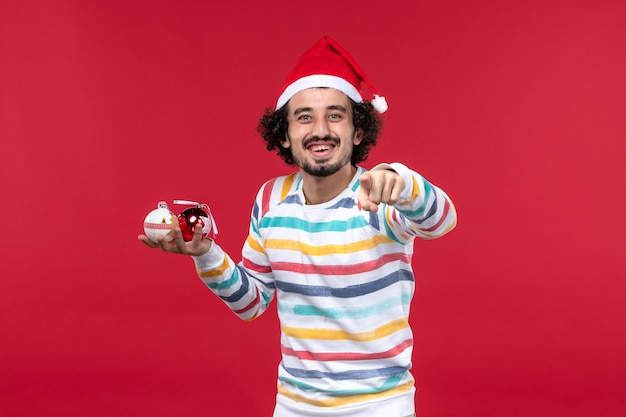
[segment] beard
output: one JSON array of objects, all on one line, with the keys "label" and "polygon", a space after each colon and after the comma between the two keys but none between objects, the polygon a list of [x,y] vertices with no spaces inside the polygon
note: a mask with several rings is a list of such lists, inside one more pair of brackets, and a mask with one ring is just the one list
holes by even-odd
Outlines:
[{"label": "beard", "polygon": [[[327,164],[325,160],[320,160],[313,163],[307,161],[302,158],[297,158],[294,154],[294,161],[298,167],[311,176],[322,177],[326,177],[334,174],[339,171],[343,167],[351,162],[351,152],[348,152],[342,159],[332,164]],[[337,139],[327,137],[322,140],[333,141],[338,147],[341,142]],[[306,147],[311,142],[319,140],[316,136],[306,141],[303,145]]]},{"label": "beard", "polygon": [[308,162],[300,163],[296,162],[297,164],[303,171],[312,176],[321,177],[326,177],[331,175],[337,172],[350,161],[341,161],[334,164],[325,164],[322,162],[314,164],[306,163]]}]

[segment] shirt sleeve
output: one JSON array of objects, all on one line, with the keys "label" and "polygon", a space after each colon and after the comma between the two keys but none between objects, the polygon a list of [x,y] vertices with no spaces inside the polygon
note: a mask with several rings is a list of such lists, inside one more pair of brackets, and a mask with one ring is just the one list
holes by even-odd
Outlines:
[{"label": "shirt sleeve", "polygon": [[262,194],[262,189],[257,197],[252,213],[249,234],[242,251],[242,260],[237,264],[215,241],[207,253],[201,256],[193,257],[198,276],[210,290],[216,294],[234,313],[244,320],[253,320],[266,311],[275,294],[275,281],[267,257],[263,248],[263,243],[258,231],[258,223],[260,214],[258,209]]},{"label": "shirt sleeve", "polygon": [[393,206],[384,206],[381,212],[382,219],[388,232],[398,241],[405,242],[416,236],[425,239],[434,239],[442,236],[454,229],[457,223],[457,215],[455,207],[449,196],[440,188],[429,182],[421,175],[400,163],[390,163],[388,164],[380,164],[372,169],[391,169],[400,175],[404,181],[405,187],[401,194],[398,202]]}]

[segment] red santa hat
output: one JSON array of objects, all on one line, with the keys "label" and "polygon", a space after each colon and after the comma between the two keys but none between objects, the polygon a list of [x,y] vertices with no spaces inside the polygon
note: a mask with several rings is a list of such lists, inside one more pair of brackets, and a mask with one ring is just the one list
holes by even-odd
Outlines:
[{"label": "red santa hat", "polygon": [[283,107],[294,95],[305,89],[319,87],[327,87],[339,90],[356,102],[364,102],[362,85],[365,84],[373,96],[371,103],[378,113],[384,113],[388,108],[385,98],[379,95],[371,82],[357,63],[347,52],[333,40],[324,35],[315,45],[302,55],[282,86],[281,93],[277,101],[276,109]]}]

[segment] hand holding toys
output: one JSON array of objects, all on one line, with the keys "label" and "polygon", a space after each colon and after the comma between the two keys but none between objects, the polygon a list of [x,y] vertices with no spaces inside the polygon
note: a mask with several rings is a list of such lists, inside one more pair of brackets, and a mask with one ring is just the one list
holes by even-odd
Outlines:
[{"label": "hand holding toys", "polygon": [[196,225],[202,228],[202,238],[214,238],[217,233],[217,227],[214,220],[208,205],[196,202],[184,200],[174,200],[173,204],[192,206],[185,209],[177,215],[172,212],[165,201],[160,201],[155,209],[150,212],[146,217],[144,221],[144,231],[147,237],[152,241],[156,243],[159,235],[167,236],[171,236],[171,231],[173,227],[179,226],[185,241],[191,241],[193,237]]}]

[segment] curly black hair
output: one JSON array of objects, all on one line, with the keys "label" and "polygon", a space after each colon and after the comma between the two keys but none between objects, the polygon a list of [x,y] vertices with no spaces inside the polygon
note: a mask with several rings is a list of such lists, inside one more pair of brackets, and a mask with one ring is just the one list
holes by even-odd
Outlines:
[{"label": "curly black hair", "polygon": [[[349,98],[352,108],[354,129],[361,129],[363,133],[363,137],[360,143],[354,146],[350,164],[355,165],[366,160],[370,150],[377,142],[379,134],[382,129],[383,121],[374,109],[371,103],[366,101],[358,103]],[[265,141],[267,150],[277,149],[277,155],[281,157],[287,165],[295,165],[290,148],[285,148],[280,144],[286,137],[288,126],[287,110],[288,104],[277,110],[270,108],[266,109],[257,126],[257,131]]]}]

